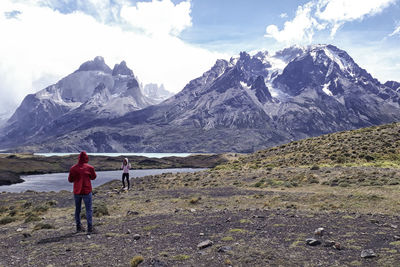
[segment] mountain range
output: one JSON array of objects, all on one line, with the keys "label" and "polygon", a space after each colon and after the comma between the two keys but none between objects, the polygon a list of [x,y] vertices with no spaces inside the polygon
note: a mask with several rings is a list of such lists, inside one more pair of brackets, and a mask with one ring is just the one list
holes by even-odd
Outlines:
[{"label": "mountain range", "polygon": [[83,64],[78,70],[51,86],[27,97],[1,130],[0,147],[27,151],[58,152],[75,152],[83,149],[94,152],[248,152],[312,136],[392,122],[400,120],[400,82],[390,81],[382,84],[354,62],[346,52],[331,45],[312,45],[307,47],[293,46],[271,54],[265,51],[251,55],[245,52],[228,60],[218,60],[212,68],[201,76],[191,81],[174,97],[164,93],[162,86],[150,85],[144,90],[124,61],[117,65],[111,70],[100,56]]}]

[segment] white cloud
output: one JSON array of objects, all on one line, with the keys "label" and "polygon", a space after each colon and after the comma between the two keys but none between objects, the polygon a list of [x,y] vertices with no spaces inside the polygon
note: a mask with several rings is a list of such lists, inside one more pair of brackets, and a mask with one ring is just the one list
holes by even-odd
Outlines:
[{"label": "white cloud", "polygon": [[287,18],[288,16],[288,14],[286,13],[281,13],[280,16],[280,18]]},{"label": "white cloud", "polygon": [[320,19],[328,22],[332,25],[331,36],[334,36],[339,27],[346,22],[357,20],[361,20],[368,16],[373,16],[382,12],[386,8],[392,4],[396,2],[396,0],[330,0],[319,0],[317,6],[317,10],[315,15]]},{"label": "white cloud", "polygon": [[149,34],[168,34],[177,35],[180,33],[186,28],[192,25],[190,13],[191,11],[191,6],[190,1],[185,2],[185,1],[175,5],[169,0],[157,1],[159,0],[154,0],[151,2],[140,2],[135,6],[124,6],[121,10],[121,17],[123,18],[133,26],[142,29]]},{"label": "white cloud", "polygon": [[307,3],[302,6],[299,6],[294,19],[289,21],[286,21],[282,30],[279,30],[276,25],[269,25],[266,29],[266,37],[270,37],[275,39],[279,42],[292,43],[301,41],[304,42],[311,42],[315,32],[325,29],[330,29],[331,33],[331,37],[334,37],[338,29],[347,22],[364,19],[367,16],[373,16],[380,13],[392,4],[396,2],[396,0],[315,0]]},{"label": "white cloud", "polygon": [[390,34],[389,35],[389,36],[400,35],[400,26],[396,27],[398,28],[394,28],[396,29]]},{"label": "white cloud", "polygon": [[[155,14],[160,14],[162,6],[171,16],[182,16],[169,20],[164,16],[152,26],[146,28],[150,35],[127,29],[126,25],[106,24],[101,22],[93,16],[77,11],[70,13],[64,14],[47,6],[40,5],[34,2],[15,2],[11,0],[2,0],[0,7],[0,113],[13,110],[20,102],[26,94],[35,92],[56,81],[77,69],[80,64],[99,55],[103,56],[111,68],[124,59],[142,83],[164,83],[167,89],[176,92],[180,91],[188,81],[200,75],[209,68],[221,55],[187,44],[176,36],[181,30],[190,25],[190,2],[183,2],[177,5],[173,5],[170,0],[155,1],[145,4],[154,4],[156,12],[152,14],[150,5],[143,9],[139,2],[136,11],[143,20],[129,20],[138,27],[145,27],[145,22]],[[2,14],[16,10],[21,11],[16,18],[7,18]],[[160,26],[159,30],[156,25]]]},{"label": "white cloud", "polygon": [[286,21],[282,30],[279,30],[276,25],[269,25],[266,29],[266,37],[270,37],[275,39],[279,42],[294,43],[300,43],[304,41],[311,42],[315,29],[316,28],[324,27],[318,23],[315,18],[312,17],[312,12],[315,5],[311,2],[306,4],[298,7],[295,18],[291,21]]}]

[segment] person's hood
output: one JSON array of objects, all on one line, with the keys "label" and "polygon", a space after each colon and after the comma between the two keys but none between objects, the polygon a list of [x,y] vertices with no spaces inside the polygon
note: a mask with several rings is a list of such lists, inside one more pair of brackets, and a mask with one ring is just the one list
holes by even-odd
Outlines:
[{"label": "person's hood", "polygon": [[124,158],[124,159],[127,163],[127,165],[129,165],[129,161],[128,158]]},{"label": "person's hood", "polygon": [[78,163],[81,164],[87,163],[89,162],[89,158],[86,152],[84,151],[82,151],[79,155],[79,156],[78,160],[79,159]]}]

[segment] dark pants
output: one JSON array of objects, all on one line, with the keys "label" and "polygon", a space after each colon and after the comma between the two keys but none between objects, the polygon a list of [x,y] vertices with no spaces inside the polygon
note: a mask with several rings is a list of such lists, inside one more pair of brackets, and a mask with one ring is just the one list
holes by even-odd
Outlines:
[{"label": "dark pants", "polygon": [[123,173],[122,175],[122,179],[123,187],[125,187],[125,177],[127,181],[128,189],[130,188],[129,173]]},{"label": "dark pants", "polygon": [[76,226],[79,227],[81,226],[81,218],[80,220],[81,206],[82,200],[83,200],[85,204],[86,214],[88,229],[92,227],[92,193],[90,193],[86,195],[79,195],[75,194],[74,196],[75,202],[75,216]]}]

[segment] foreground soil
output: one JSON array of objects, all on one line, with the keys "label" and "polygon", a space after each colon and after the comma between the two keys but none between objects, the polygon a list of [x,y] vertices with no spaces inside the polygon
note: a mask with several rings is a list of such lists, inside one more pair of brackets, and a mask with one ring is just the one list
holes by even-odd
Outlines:
[{"label": "foreground soil", "polygon": [[[94,194],[95,225],[97,233],[90,235],[83,233],[75,234],[73,198],[72,193],[67,191],[42,193],[32,192],[0,194],[0,266],[138,266],[202,266],[400,266],[400,123],[328,135],[298,141],[245,156],[227,155],[214,168],[196,173],[165,174],[134,179],[132,190],[122,192],[120,181],[113,181],[95,189]],[[163,166],[164,163],[143,159],[142,164]],[[116,164],[104,159],[97,164]],[[43,164],[33,164],[26,168],[31,171],[33,165],[40,168]]]},{"label": "foreground soil", "polygon": [[[214,177],[216,169],[193,174],[166,174],[158,176],[150,176],[135,180],[133,188],[128,191],[120,191],[120,181],[114,181],[97,188],[94,196],[96,233],[89,236],[85,233],[75,234],[72,193],[66,191],[43,193],[31,192],[19,193],[4,193],[0,194],[2,218],[14,218],[14,221],[2,225],[0,232],[0,266],[130,266],[132,258],[139,256],[144,258],[140,266],[398,266],[400,262],[400,233],[399,202],[393,202],[397,207],[377,212],[368,206],[386,205],[385,200],[400,199],[398,184],[389,187],[345,188],[317,184],[294,188],[260,188],[244,184],[234,185],[236,179],[222,172],[219,177]],[[373,258],[361,258],[361,251],[372,248],[377,256]],[[305,239],[313,237],[320,241],[320,245],[308,246]],[[206,239],[212,241],[212,245],[202,249],[197,246]],[[315,235],[315,229],[324,228],[323,235]],[[301,169],[291,169],[289,173],[296,173]],[[336,201],[329,200],[335,195]],[[348,206],[339,204],[349,202]]]}]

